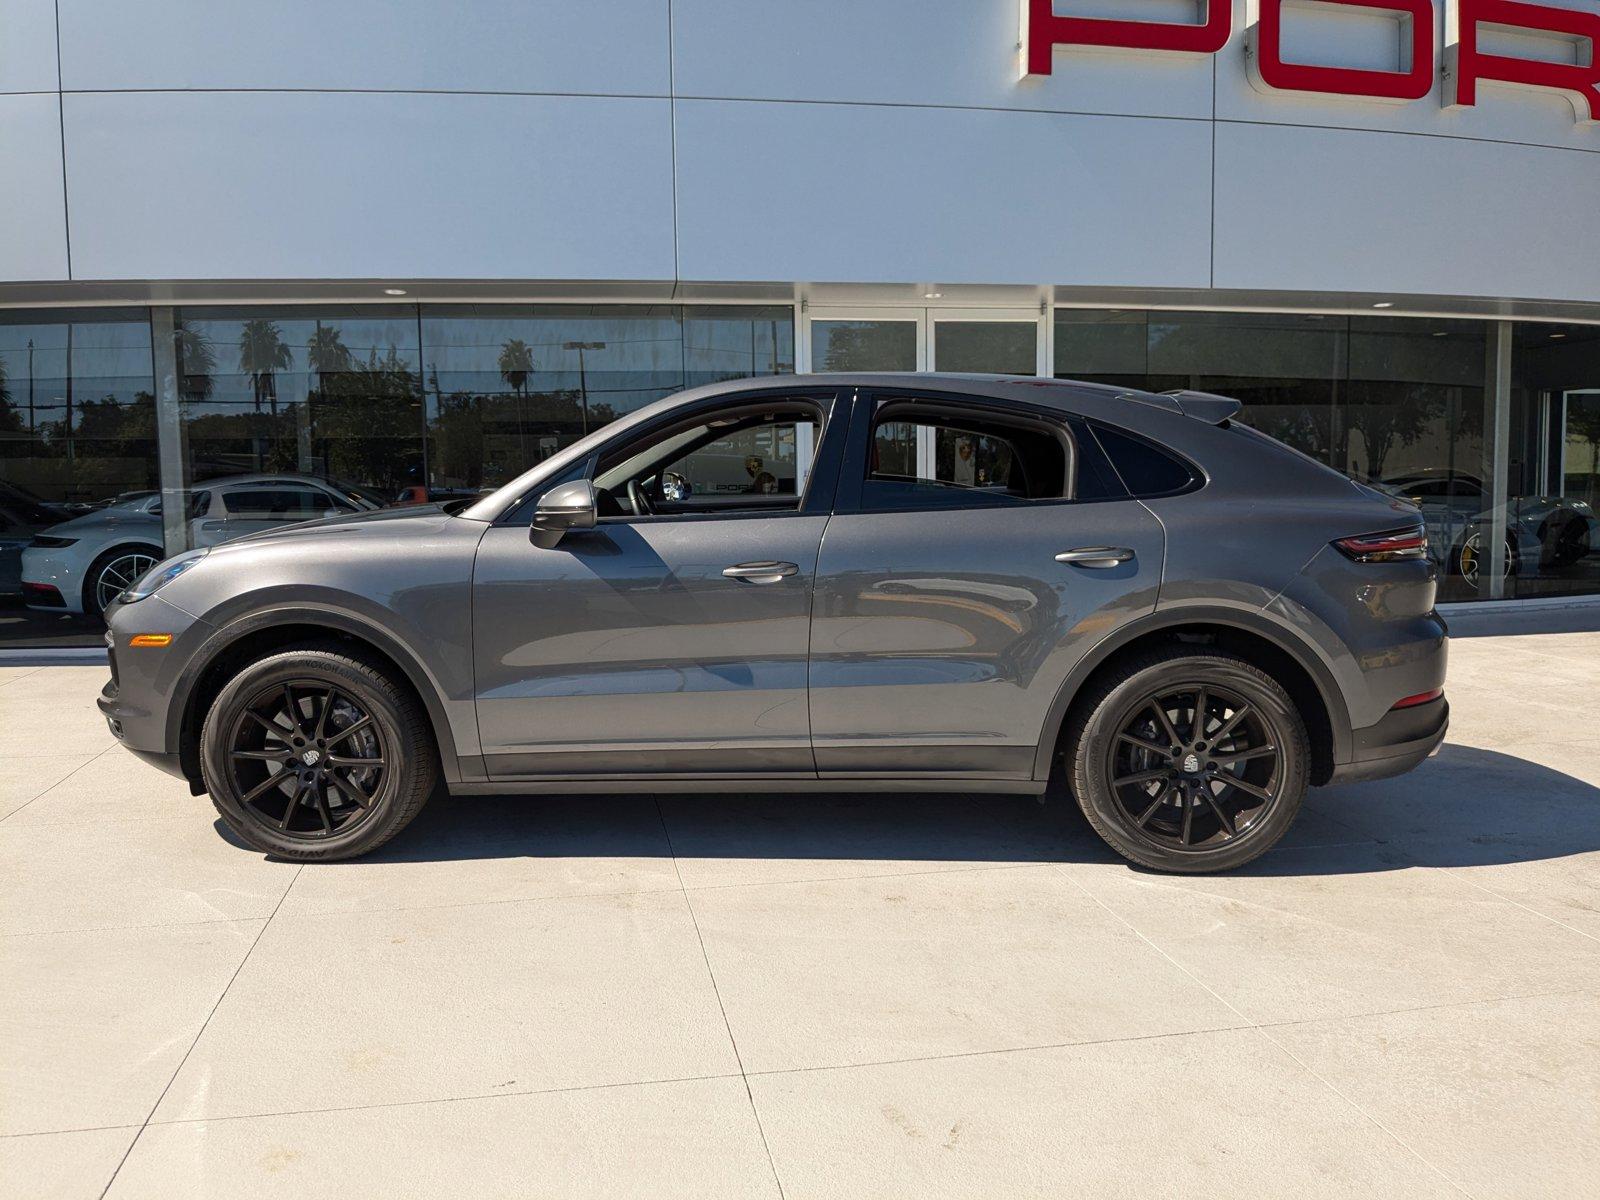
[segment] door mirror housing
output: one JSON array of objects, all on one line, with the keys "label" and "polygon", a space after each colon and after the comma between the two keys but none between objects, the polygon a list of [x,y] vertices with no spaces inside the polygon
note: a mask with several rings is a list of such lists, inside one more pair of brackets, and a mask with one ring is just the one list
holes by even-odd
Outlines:
[{"label": "door mirror housing", "polygon": [[593,529],[597,522],[597,496],[593,482],[586,479],[562,484],[547,492],[540,500],[533,515],[530,528],[530,542],[541,549],[554,549],[568,531]]}]

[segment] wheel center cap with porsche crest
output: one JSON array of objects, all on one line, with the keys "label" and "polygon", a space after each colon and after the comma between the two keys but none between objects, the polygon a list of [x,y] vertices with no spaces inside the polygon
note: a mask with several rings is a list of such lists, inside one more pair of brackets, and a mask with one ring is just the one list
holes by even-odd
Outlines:
[{"label": "wheel center cap with porsche crest", "polygon": [[1187,773],[1197,773],[1200,768],[1200,761],[1195,753],[1190,753],[1182,760],[1181,769]]},{"label": "wheel center cap with porsche crest", "polygon": [[307,767],[314,766],[319,762],[321,755],[317,749],[313,748],[308,748],[301,753],[301,760]]}]

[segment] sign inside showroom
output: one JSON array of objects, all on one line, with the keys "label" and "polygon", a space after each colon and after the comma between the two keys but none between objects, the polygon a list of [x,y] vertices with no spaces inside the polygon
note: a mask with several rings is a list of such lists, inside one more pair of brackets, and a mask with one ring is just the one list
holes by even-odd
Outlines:
[{"label": "sign inside showroom", "polygon": [[[1244,48],[1252,81],[1259,89],[1413,102],[1429,95],[1442,69],[1445,106],[1476,106],[1480,81],[1508,84],[1563,93],[1571,101],[1580,123],[1600,123],[1600,13],[1511,0],[1446,0],[1444,46],[1435,47],[1436,0],[1313,0],[1318,6],[1368,11],[1394,19],[1397,31],[1408,21],[1411,36],[1400,35],[1404,61],[1394,70],[1374,70],[1287,60],[1282,49],[1285,0],[1250,0]],[[1024,76],[1052,75],[1057,46],[1114,48],[1209,56],[1222,50],[1233,34],[1233,0],[1199,0],[1196,22],[1133,20],[1057,15],[1050,0],[1022,0]],[[1573,61],[1565,62],[1491,52],[1482,48],[1485,32],[1564,39],[1574,45]]]}]

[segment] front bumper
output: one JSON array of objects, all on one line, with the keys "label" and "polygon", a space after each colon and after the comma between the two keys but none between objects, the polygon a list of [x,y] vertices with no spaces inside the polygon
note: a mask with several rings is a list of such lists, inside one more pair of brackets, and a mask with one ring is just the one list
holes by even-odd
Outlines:
[{"label": "front bumper", "polygon": [[[179,685],[185,665],[213,631],[210,627],[155,595],[131,605],[113,605],[107,614],[109,627],[106,640],[112,675],[96,702],[113,735],[129,751],[167,772],[183,777],[173,707],[182,702]],[[133,648],[128,644],[134,633],[172,633],[172,642],[165,647]]]},{"label": "front bumper", "polygon": [[106,718],[111,732],[127,750],[141,760],[175,777],[186,778],[186,773],[182,767],[180,754],[176,751],[151,750],[130,744],[126,739],[125,729],[120,716],[118,681],[114,678],[106,683],[96,704]]},{"label": "front bumper", "polygon": [[1437,700],[1413,707],[1393,710],[1374,725],[1352,731],[1352,753],[1349,761],[1336,765],[1329,783],[1336,784],[1373,780],[1395,776],[1410,771],[1437,751],[1445,739],[1449,723],[1449,705],[1441,695]]}]

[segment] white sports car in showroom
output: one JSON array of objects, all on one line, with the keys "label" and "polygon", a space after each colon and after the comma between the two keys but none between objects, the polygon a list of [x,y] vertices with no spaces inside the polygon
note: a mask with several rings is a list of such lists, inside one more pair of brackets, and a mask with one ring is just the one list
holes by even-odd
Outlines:
[{"label": "white sports car in showroom", "polygon": [[[1385,479],[1379,486],[1416,503],[1425,516],[1430,556],[1446,570],[1475,585],[1484,555],[1484,535],[1492,521],[1492,501],[1484,482],[1475,475],[1436,469],[1426,469]],[[1594,510],[1587,502],[1573,497],[1526,496],[1513,498],[1505,506],[1507,574],[1540,574],[1569,567],[1586,557],[1600,540]]]},{"label": "white sports car in showroom", "polygon": [[[21,586],[28,608],[99,617],[111,600],[164,557],[162,494],[150,491],[41,530],[22,552]],[[210,480],[185,494],[190,547],[207,547],[252,533],[312,519],[374,509],[378,506],[358,491],[316,477],[278,474],[234,476]]]}]

